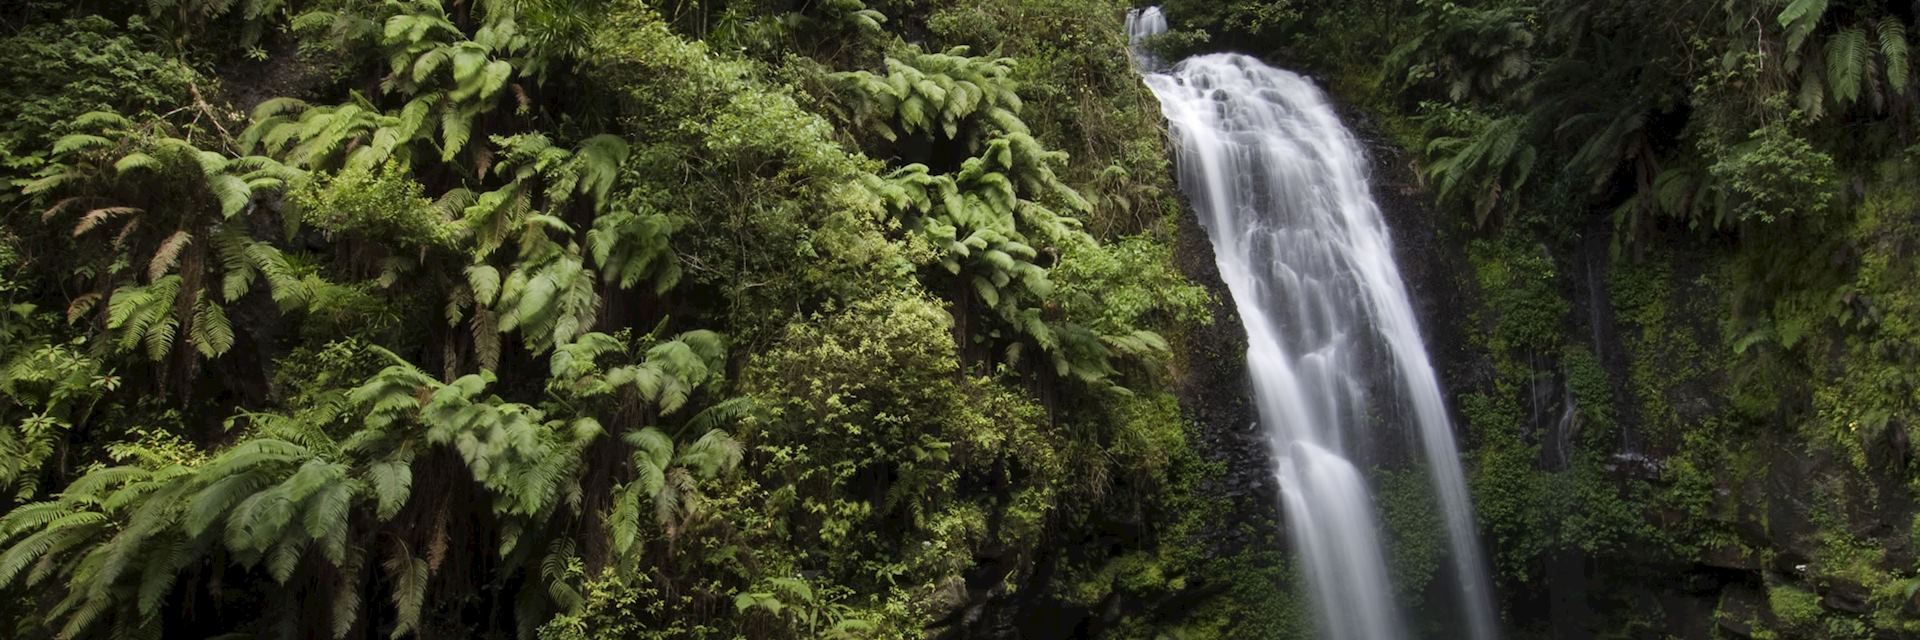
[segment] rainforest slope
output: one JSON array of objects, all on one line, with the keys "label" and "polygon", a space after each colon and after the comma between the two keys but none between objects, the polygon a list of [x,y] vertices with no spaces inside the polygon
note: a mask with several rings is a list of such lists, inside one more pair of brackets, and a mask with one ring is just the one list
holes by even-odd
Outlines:
[{"label": "rainforest slope", "polygon": [[1245,420],[1194,400],[1241,384],[1230,318],[1172,185],[1156,108],[1127,63],[1117,1],[671,0],[22,0],[0,11],[0,336],[0,608],[7,638],[284,637],[660,638],[1213,637],[1286,620],[1258,611],[1286,600],[1258,460],[1232,459]]}]

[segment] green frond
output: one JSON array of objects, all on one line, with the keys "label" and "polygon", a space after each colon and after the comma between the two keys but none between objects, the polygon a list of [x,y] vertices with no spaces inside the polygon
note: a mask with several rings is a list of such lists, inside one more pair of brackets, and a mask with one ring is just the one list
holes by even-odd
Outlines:
[{"label": "green frond", "polygon": [[1857,28],[1846,28],[1829,38],[1826,51],[1828,81],[1831,85],[1833,98],[1840,104],[1853,104],[1861,98],[1864,80],[1867,76],[1870,62],[1868,40],[1864,30]]},{"label": "green frond", "polygon": [[220,203],[222,217],[231,218],[245,209],[253,198],[253,188],[247,181],[237,176],[222,174],[209,179],[206,185]]},{"label": "green frond", "polygon": [[402,547],[383,563],[392,585],[391,599],[396,611],[396,618],[392,637],[399,638],[418,628],[421,618],[421,612],[425,602],[429,574],[428,565],[424,559],[414,558]]},{"label": "green frond", "polygon": [[202,299],[199,303],[192,324],[192,342],[203,355],[210,358],[222,355],[233,347],[235,340],[234,331],[222,307],[210,300]]},{"label": "green frond", "polygon": [[112,146],[112,141],[100,136],[89,134],[70,134],[57,140],[51,150],[52,154],[56,156],[67,155],[77,151],[107,147]]},{"label": "green frond", "polygon": [[368,467],[368,475],[377,505],[377,517],[383,521],[392,519],[404,508],[410,498],[413,480],[411,465],[404,461],[393,460],[376,463]]},{"label": "green frond", "polygon": [[1880,51],[1885,61],[1885,77],[1889,88],[1894,94],[1903,95],[1907,93],[1912,81],[1912,73],[1909,60],[1909,42],[1904,24],[1896,18],[1889,17],[1881,20],[1878,24],[1877,33]]},{"label": "green frond", "polygon": [[1777,17],[1778,24],[1788,30],[1788,52],[1797,52],[1821,21],[1828,7],[1829,0],[1793,0],[1786,5]]}]

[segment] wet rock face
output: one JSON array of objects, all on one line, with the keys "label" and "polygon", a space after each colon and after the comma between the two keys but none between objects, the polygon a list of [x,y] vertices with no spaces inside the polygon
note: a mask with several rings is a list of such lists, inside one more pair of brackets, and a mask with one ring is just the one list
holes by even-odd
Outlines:
[{"label": "wet rock face", "polygon": [[[1512,585],[1496,590],[1509,619],[1554,638],[1596,638],[1635,625],[1631,636],[1684,639],[1824,637],[1776,614],[1771,592],[1804,594],[1807,616],[1864,620],[1885,611],[1871,587],[1832,574],[1833,567],[1819,567],[1823,532],[1852,531],[1870,548],[1886,554],[1875,569],[1904,575],[1916,555],[1908,535],[1916,508],[1900,480],[1911,472],[1906,442],[1891,434],[1867,445],[1868,474],[1853,470],[1850,461],[1811,451],[1785,422],[1755,427],[1751,474],[1715,474],[1711,512],[1724,521],[1729,537],[1679,558],[1656,548],[1630,558],[1592,556],[1574,549],[1543,556],[1536,578],[1520,589]],[[1413,171],[1412,159],[1359,110],[1341,114],[1369,146],[1374,194],[1393,233],[1396,254],[1449,402],[1492,386],[1496,376],[1486,356],[1469,340],[1475,328],[1468,316],[1476,303],[1473,266],[1466,256],[1467,240],[1475,234],[1435,207]],[[1565,273],[1563,294],[1572,303],[1566,339],[1590,346],[1614,388],[1615,421],[1622,432],[1606,471],[1621,482],[1667,483],[1670,463],[1645,429],[1629,383],[1629,351],[1607,289],[1615,264],[1609,256],[1611,225],[1603,220],[1577,234],[1579,241],[1556,258]],[[1707,380],[1669,394],[1678,423],[1695,424],[1722,413],[1726,390]],[[1829,484],[1853,495],[1878,495],[1875,509],[1845,511],[1844,521],[1820,523],[1821,499],[1815,489]],[[1543,443],[1542,469],[1553,470],[1565,459],[1552,451],[1555,409],[1522,419],[1530,441]],[[1643,505],[1650,525],[1667,529],[1699,515],[1667,511]],[[1919,634],[1881,631],[1874,638],[1916,638]],[[1545,391],[1556,392],[1566,381],[1548,376]],[[1920,603],[1907,603],[1907,610],[1920,612]]]},{"label": "wet rock face", "polygon": [[[1273,477],[1269,446],[1259,428],[1245,364],[1247,339],[1230,294],[1219,273],[1212,247],[1196,216],[1190,213],[1181,219],[1175,259],[1184,276],[1206,287],[1213,294],[1212,323],[1191,334],[1179,359],[1181,368],[1177,391],[1195,449],[1210,462],[1223,464],[1226,471],[1212,486],[1202,487],[1208,495],[1233,500],[1238,521],[1278,520],[1278,488]],[[1248,543],[1265,543],[1244,538],[1235,527],[1221,526],[1216,533],[1213,552],[1230,555]]]},{"label": "wet rock face", "polygon": [[[1432,198],[1415,172],[1413,156],[1391,140],[1367,112],[1343,106],[1339,116],[1362,142],[1371,164],[1370,182],[1373,195],[1390,230],[1395,260],[1402,275],[1444,397],[1448,397],[1457,437],[1463,424],[1452,402],[1485,375],[1483,358],[1471,351],[1465,332],[1471,329],[1463,284],[1471,281],[1471,269],[1462,246],[1456,246],[1445,230],[1451,219],[1432,205]],[[1411,459],[1406,451],[1389,449],[1378,452],[1382,461],[1403,461]],[[1417,435],[1409,432],[1405,438],[1383,439],[1382,444],[1395,443],[1410,447]],[[1471,445],[1462,438],[1462,448]]]}]

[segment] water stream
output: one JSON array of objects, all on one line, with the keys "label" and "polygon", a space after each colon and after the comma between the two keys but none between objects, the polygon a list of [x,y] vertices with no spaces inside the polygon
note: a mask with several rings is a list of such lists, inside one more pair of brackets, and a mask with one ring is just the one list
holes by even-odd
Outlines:
[{"label": "water stream", "polygon": [[[1262,426],[1270,441],[1287,529],[1313,592],[1324,637],[1336,640],[1404,640],[1409,634],[1396,601],[1382,545],[1383,534],[1365,476],[1354,463],[1401,424],[1418,434],[1419,449],[1444,515],[1462,631],[1448,636],[1492,640],[1496,634],[1488,580],[1450,421],[1379,209],[1370,192],[1367,158],[1324,94],[1310,80],[1243,55],[1217,54],[1189,58],[1169,68],[1145,50],[1134,53],[1171,126],[1178,153],[1179,184],[1201,217],[1249,339],[1247,361]],[[1156,8],[1130,14],[1127,25],[1134,42],[1166,32],[1167,22]]]}]

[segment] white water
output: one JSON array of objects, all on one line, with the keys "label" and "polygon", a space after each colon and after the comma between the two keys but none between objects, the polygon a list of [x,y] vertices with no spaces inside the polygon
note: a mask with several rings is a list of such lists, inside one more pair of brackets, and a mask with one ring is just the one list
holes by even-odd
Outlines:
[{"label": "white water", "polygon": [[[1450,421],[1392,250],[1387,229],[1369,188],[1367,159],[1322,92],[1310,80],[1242,55],[1218,54],[1192,58],[1145,78],[1161,103],[1178,147],[1181,187],[1199,213],[1249,338],[1248,362],[1261,421],[1271,443],[1288,529],[1314,591],[1324,637],[1336,640],[1400,640],[1408,636],[1388,577],[1374,504],[1363,476],[1352,461],[1377,437],[1381,421],[1412,417],[1445,519],[1465,634],[1474,640],[1492,640],[1496,635],[1487,577]],[[1166,32],[1166,21],[1156,8],[1129,15],[1129,35],[1135,41]],[[1159,71],[1159,61],[1141,51],[1134,56],[1144,70]]]}]

